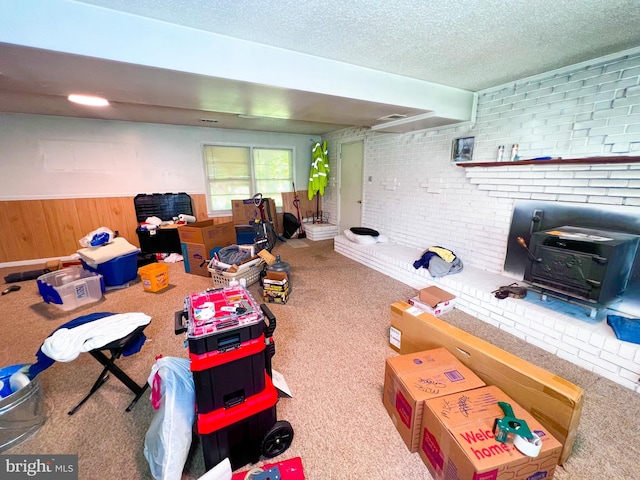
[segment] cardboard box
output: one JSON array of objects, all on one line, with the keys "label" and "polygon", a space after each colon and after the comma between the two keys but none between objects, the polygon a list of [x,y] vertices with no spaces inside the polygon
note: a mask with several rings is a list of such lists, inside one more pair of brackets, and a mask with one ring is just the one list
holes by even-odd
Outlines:
[{"label": "cardboard box", "polygon": [[[259,208],[256,207],[252,199],[247,199],[245,200],[232,200],[232,215],[234,225],[247,225],[251,223],[256,219],[261,219]],[[277,215],[275,201],[271,198],[263,199],[263,201],[268,201],[269,205],[267,211],[267,206],[265,203],[265,215],[267,219],[269,218],[268,211],[272,212],[271,213],[271,217],[274,225],[275,231],[279,233],[281,232],[279,215]]]},{"label": "cardboard box", "polygon": [[391,357],[386,360],[383,403],[405,443],[411,452],[418,451],[420,428],[424,401],[430,398],[480,387],[485,385],[483,381],[454,357],[450,352],[443,348],[439,348],[395,357]]},{"label": "cardboard box", "polygon": [[433,315],[438,316],[453,309],[456,296],[436,286],[430,286],[420,290],[417,296],[409,300],[408,303],[417,307],[424,311]]},{"label": "cardboard box", "polygon": [[446,302],[446,305],[442,306],[436,306],[435,308],[430,305],[419,300],[418,296],[408,299],[408,303],[424,312],[437,316],[439,316],[453,309],[454,305],[453,302]]},{"label": "cardboard box", "polygon": [[268,290],[263,290],[263,301],[267,303],[273,303],[286,304],[289,298],[289,291],[288,287],[285,291],[281,292],[276,292]]},{"label": "cardboard box", "polygon": [[286,272],[274,271],[267,270],[266,275],[263,279],[263,289],[268,291],[277,292],[289,292],[289,287],[288,276]]},{"label": "cardboard box", "polygon": [[563,450],[559,460],[560,465],[569,457],[576,437],[583,403],[583,390],[574,384],[447,323],[404,302],[395,302],[391,307],[390,347],[401,354],[421,351],[431,348],[444,347],[451,352],[465,365],[470,368],[488,385],[496,385],[526,410],[563,444]]},{"label": "cardboard box", "polygon": [[81,260],[77,259],[58,259],[54,260],[46,261],[44,269],[48,272],[51,272],[70,267],[74,266],[78,266],[82,265]]},{"label": "cardboard box", "polygon": [[262,279],[263,285],[263,301],[269,303],[275,303],[286,304],[289,298],[290,289],[290,285],[287,272],[281,271],[274,271],[266,270],[266,276]]},{"label": "cardboard box", "polygon": [[208,269],[208,262],[209,251],[205,245],[188,243],[181,243],[182,254],[184,261],[184,268],[186,273],[209,277],[210,273]]},{"label": "cardboard box", "polygon": [[[527,412],[497,387],[489,386],[473,390],[428,400],[425,404],[421,428],[419,454],[435,480],[441,480],[453,478],[460,479],[522,480],[543,479],[549,480],[553,477],[562,449],[561,443]],[[541,441],[541,452],[535,457],[524,455],[513,444],[497,442],[494,435],[494,424],[496,419],[504,417],[504,413],[498,404],[499,401],[510,404],[516,419],[525,421],[532,432],[538,435]],[[451,472],[455,472],[455,477],[451,477]]]},{"label": "cardboard box", "polygon": [[200,244],[206,247],[207,255],[207,259],[209,254],[208,252],[215,247],[223,247],[235,244],[236,238],[235,225],[231,222],[214,224],[214,220],[206,220],[185,225],[179,226],[178,231],[180,242],[188,244]]}]

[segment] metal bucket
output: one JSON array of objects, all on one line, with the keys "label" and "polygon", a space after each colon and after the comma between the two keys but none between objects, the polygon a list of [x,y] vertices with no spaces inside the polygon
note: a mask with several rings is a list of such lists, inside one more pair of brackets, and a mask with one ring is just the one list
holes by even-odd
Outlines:
[{"label": "metal bucket", "polygon": [[[26,385],[0,400],[0,453],[31,437],[44,424],[47,418],[43,391],[39,380],[36,376]],[[11,375],[27,365],[23,364],[0,368],[0,380],[8,386]],[[7,392],[5,387],[2,392]]]}]

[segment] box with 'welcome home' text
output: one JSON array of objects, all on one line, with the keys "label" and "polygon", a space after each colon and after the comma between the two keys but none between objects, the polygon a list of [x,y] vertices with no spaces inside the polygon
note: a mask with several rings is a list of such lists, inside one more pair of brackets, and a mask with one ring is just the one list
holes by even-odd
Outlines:
[{"label": "box with 'welcome home' text", "polygon": [[389,346],[401,355],[433,348],[445,347],[474,372],[488,385],[495,385],[516,401],[547,429],[563,444],[563,450],[559,460],[560,465],[570,456],[577,433],[584,400],[584,392],[581,388],[549,371],[543,369],[462,330],[434,316],[424,312],[404,302],[397,302],[391,305],[391,324],[389,340]]},{"label": "box with 'welcome home' text", "polygon": [[445,347],[388,358],[386,362],[383,398],[383,403],[402,438],[411,452],[417,451],[418,445],[419,428],[421,423],[424,401],[427,399],[480,387],[486,385],[481,379],[459,361]]},{"label": "box with 'welcome home' text", "polygon": [[[418,451],[434,480],[448,480],[453,478],[461,480],[549,480],[553,477],[562,449],[562,444],[546,429],[525,410],[495,385],[426,400],[419,434],[420,440]],[[506,416],[498,402],[505,402],[511,406],[515,419],[508,425],[525,424],[541,441],[534,447],[531,442],[513,441],[503,443],[496,440],[494,429],[495,420]]]}]

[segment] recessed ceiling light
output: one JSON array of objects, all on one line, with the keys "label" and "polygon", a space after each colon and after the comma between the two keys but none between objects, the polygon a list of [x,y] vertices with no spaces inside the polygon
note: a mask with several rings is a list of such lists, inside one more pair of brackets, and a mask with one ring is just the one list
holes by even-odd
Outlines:
[{"label": "recessed ceiling light", "polygon": [[258,119],[263,117],[257,116],[259,115],[245,114],[238,114],[238,117],[242,119]]},{"label": "recessed ceiling light", "polygon": [[89,106],[109,106],[109,101],[103,98],[99,97],[83,95],[76,94],[72,94],[68,96],[68,100],[74,103]]}]

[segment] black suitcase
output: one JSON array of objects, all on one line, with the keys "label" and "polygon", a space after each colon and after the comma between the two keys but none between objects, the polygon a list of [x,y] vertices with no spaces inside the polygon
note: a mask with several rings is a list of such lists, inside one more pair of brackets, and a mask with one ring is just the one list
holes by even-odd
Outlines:
[{"label": "black suitcase", "polygon": [[[139,224],[143,222],[148,218],[154,216],[164,221],[172,220],[180,214],[193,215],[192,199],[187,193],[154,193],[152,194],[139,194],[134,198],[134,202],[137,220]],[[161,228],[154,230],[142,230],[139,226],[136,230],[142,254],[157,253],[178,253],[182,252],[177,228]]]},{"label": "black suitcase", "polygon": [[283,215],[283,236],[287,239],[291,239],[296,232],[300,227],[300,223],[296,217],[293,213],[285,212]]}]

